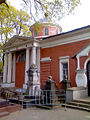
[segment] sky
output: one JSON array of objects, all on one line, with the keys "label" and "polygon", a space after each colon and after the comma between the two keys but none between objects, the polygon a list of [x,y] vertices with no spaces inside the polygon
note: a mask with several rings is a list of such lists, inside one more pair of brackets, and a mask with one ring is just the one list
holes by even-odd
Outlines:
[{"label": "sky", "polygon": [[[90,0],[81,0],[81,4],[77,7],[76,6],[75,10],[73,14],[68,15],[60,20],[61,21],[57,23],[62,27],[62,32],[66,32],[69,31],[82,27],[89,25],[90,25]],[[9,3],[18,9],[20,8],[21,4],[21,0],[11,0],[13,1],[9,0],[7,1],[11,2]]]}]

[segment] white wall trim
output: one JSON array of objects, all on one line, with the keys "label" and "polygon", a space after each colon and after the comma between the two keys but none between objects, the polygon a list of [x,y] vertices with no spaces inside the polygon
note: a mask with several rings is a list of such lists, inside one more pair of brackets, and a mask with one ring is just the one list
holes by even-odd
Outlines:
[{"label": "white wall trim", "polygon": [[85,62],[84,65],[84,69],[88,68],[87,67],[87,64],[90,60],[90,56]]},{"label": "white wall trim", "polygon": [[50,62],[51,60],[51,58],[49,57],[45,57],[41,59],[41,62]]},{"label": "white wall trim", "polygon": [[[78,52],[76,56],[77,60],[77,70],[80,69],[80,57],[84,56],[88,56],[88,55],[90,51],[90,44],[87,46],[79,52]],[[85,70],[86,66],[87,63],[84,64],[84,68]],[[86,60],[86,62],[87,62],[87,61]]]},{"label": "white wall trim", "polygon": [[89,56],[88,55],[90,51],[90,44],[87,46],[77,54],[77,57],[85,56]]},{"label": "white wall trim", "polygon": [[0,86],[2,86],[2,88],[14,87],[15,87],[15,83],[4,83]]},{"label": "white wall trim", "polygon": [[69,56],[61,56],[63,57],[59,57],[59,60],[69,59]]},{"label": "white wall trim", "polygon": [[[42,48],[46,48],[53,47],[65,44],[74,43],[72,42],[77,42],[85,40],[90,39],[90,32],[86,30],[87,31],[77,31],[66,34],[63,34],[56,36],[45,39],[41,41],[41,46]],[[88,29],[90,29],[89,27]]]}]

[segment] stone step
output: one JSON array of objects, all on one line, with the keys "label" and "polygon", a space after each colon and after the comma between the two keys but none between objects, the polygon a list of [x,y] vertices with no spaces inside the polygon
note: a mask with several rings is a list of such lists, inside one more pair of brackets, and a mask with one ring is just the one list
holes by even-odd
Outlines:
[{"label": "stone step", "polygon": [[90,100],[78,99],[72,101],[75,101],[73,102],[82,103],[89,104],[90,106]]},{"label": "stone step", "polygon": [[66,104],[73,105],[82,107],[89,108],[90,108],[90,104],[80,103],[82,102],[71,101],[73,102],[69,102]]},{"label": "stone step", "polygon": [[90,109],[88,108],[78,106],[66,104],[64,104],[61,106],[68,108],[70,108],[82,110],[90,112]]},{"label": "stone step", "polygon": [[17,105],[13,104],[14,105],[7,106],[0,108],[0,113],[5,112],[11,112],[9,113],[14,112],[20,110],[21,110],[21,105]]},{"label": "stone step", "polygon": [[0,117],[4,117],[10,114],[9,112],[1,112],[0,115]]},{"label": "stone step", "polygon": [[1,99],[0,100],[0,107],[5,106],[3,105],[8,105],[9,104],[9,100]]}]

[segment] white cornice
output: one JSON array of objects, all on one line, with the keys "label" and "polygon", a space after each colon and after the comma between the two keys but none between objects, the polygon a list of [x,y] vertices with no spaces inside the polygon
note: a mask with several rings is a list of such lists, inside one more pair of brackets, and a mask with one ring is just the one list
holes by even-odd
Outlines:
[{"label": "white cornice", "polygon": [[41,47],[44,48],[52,47],[61,45],[71,43],[80,41],[90,39],[90,27],[87,28],[78,30],[66,33],[67,34],[63,33],[56,36],[50,37],[41,41]]},{"label": "white cornice", "polygon": [[[39,40],[27,38],[28,37],[20,37],[22,36],[18,37],[20,36],[16,37],[16,36],[12,38],[11,38],[9,42],[4,46],[2,48],[5,52],[14,51],[22,49],[26,49],[28,47],[36,46],[36,47],[40,46],[39,41]],[[18,42],[19,40],[19,44]],[[25,40],[24,41],[24,39],[25,39]]]},{"label": "white cornice", "polygon": [[51,60],[51,58],[49,57],[45,57],[41,59],[41,62],[50,62]]}]

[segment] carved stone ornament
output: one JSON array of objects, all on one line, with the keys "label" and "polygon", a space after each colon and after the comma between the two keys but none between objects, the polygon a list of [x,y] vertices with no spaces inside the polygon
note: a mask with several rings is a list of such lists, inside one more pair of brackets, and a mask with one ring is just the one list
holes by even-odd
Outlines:
[{"label": "carved stone ornament", "polygon": [[38,74],[38,69],[36,64],[32,64],[27,72],[29,77],[31,75],[35,72],[37,72]]}]

